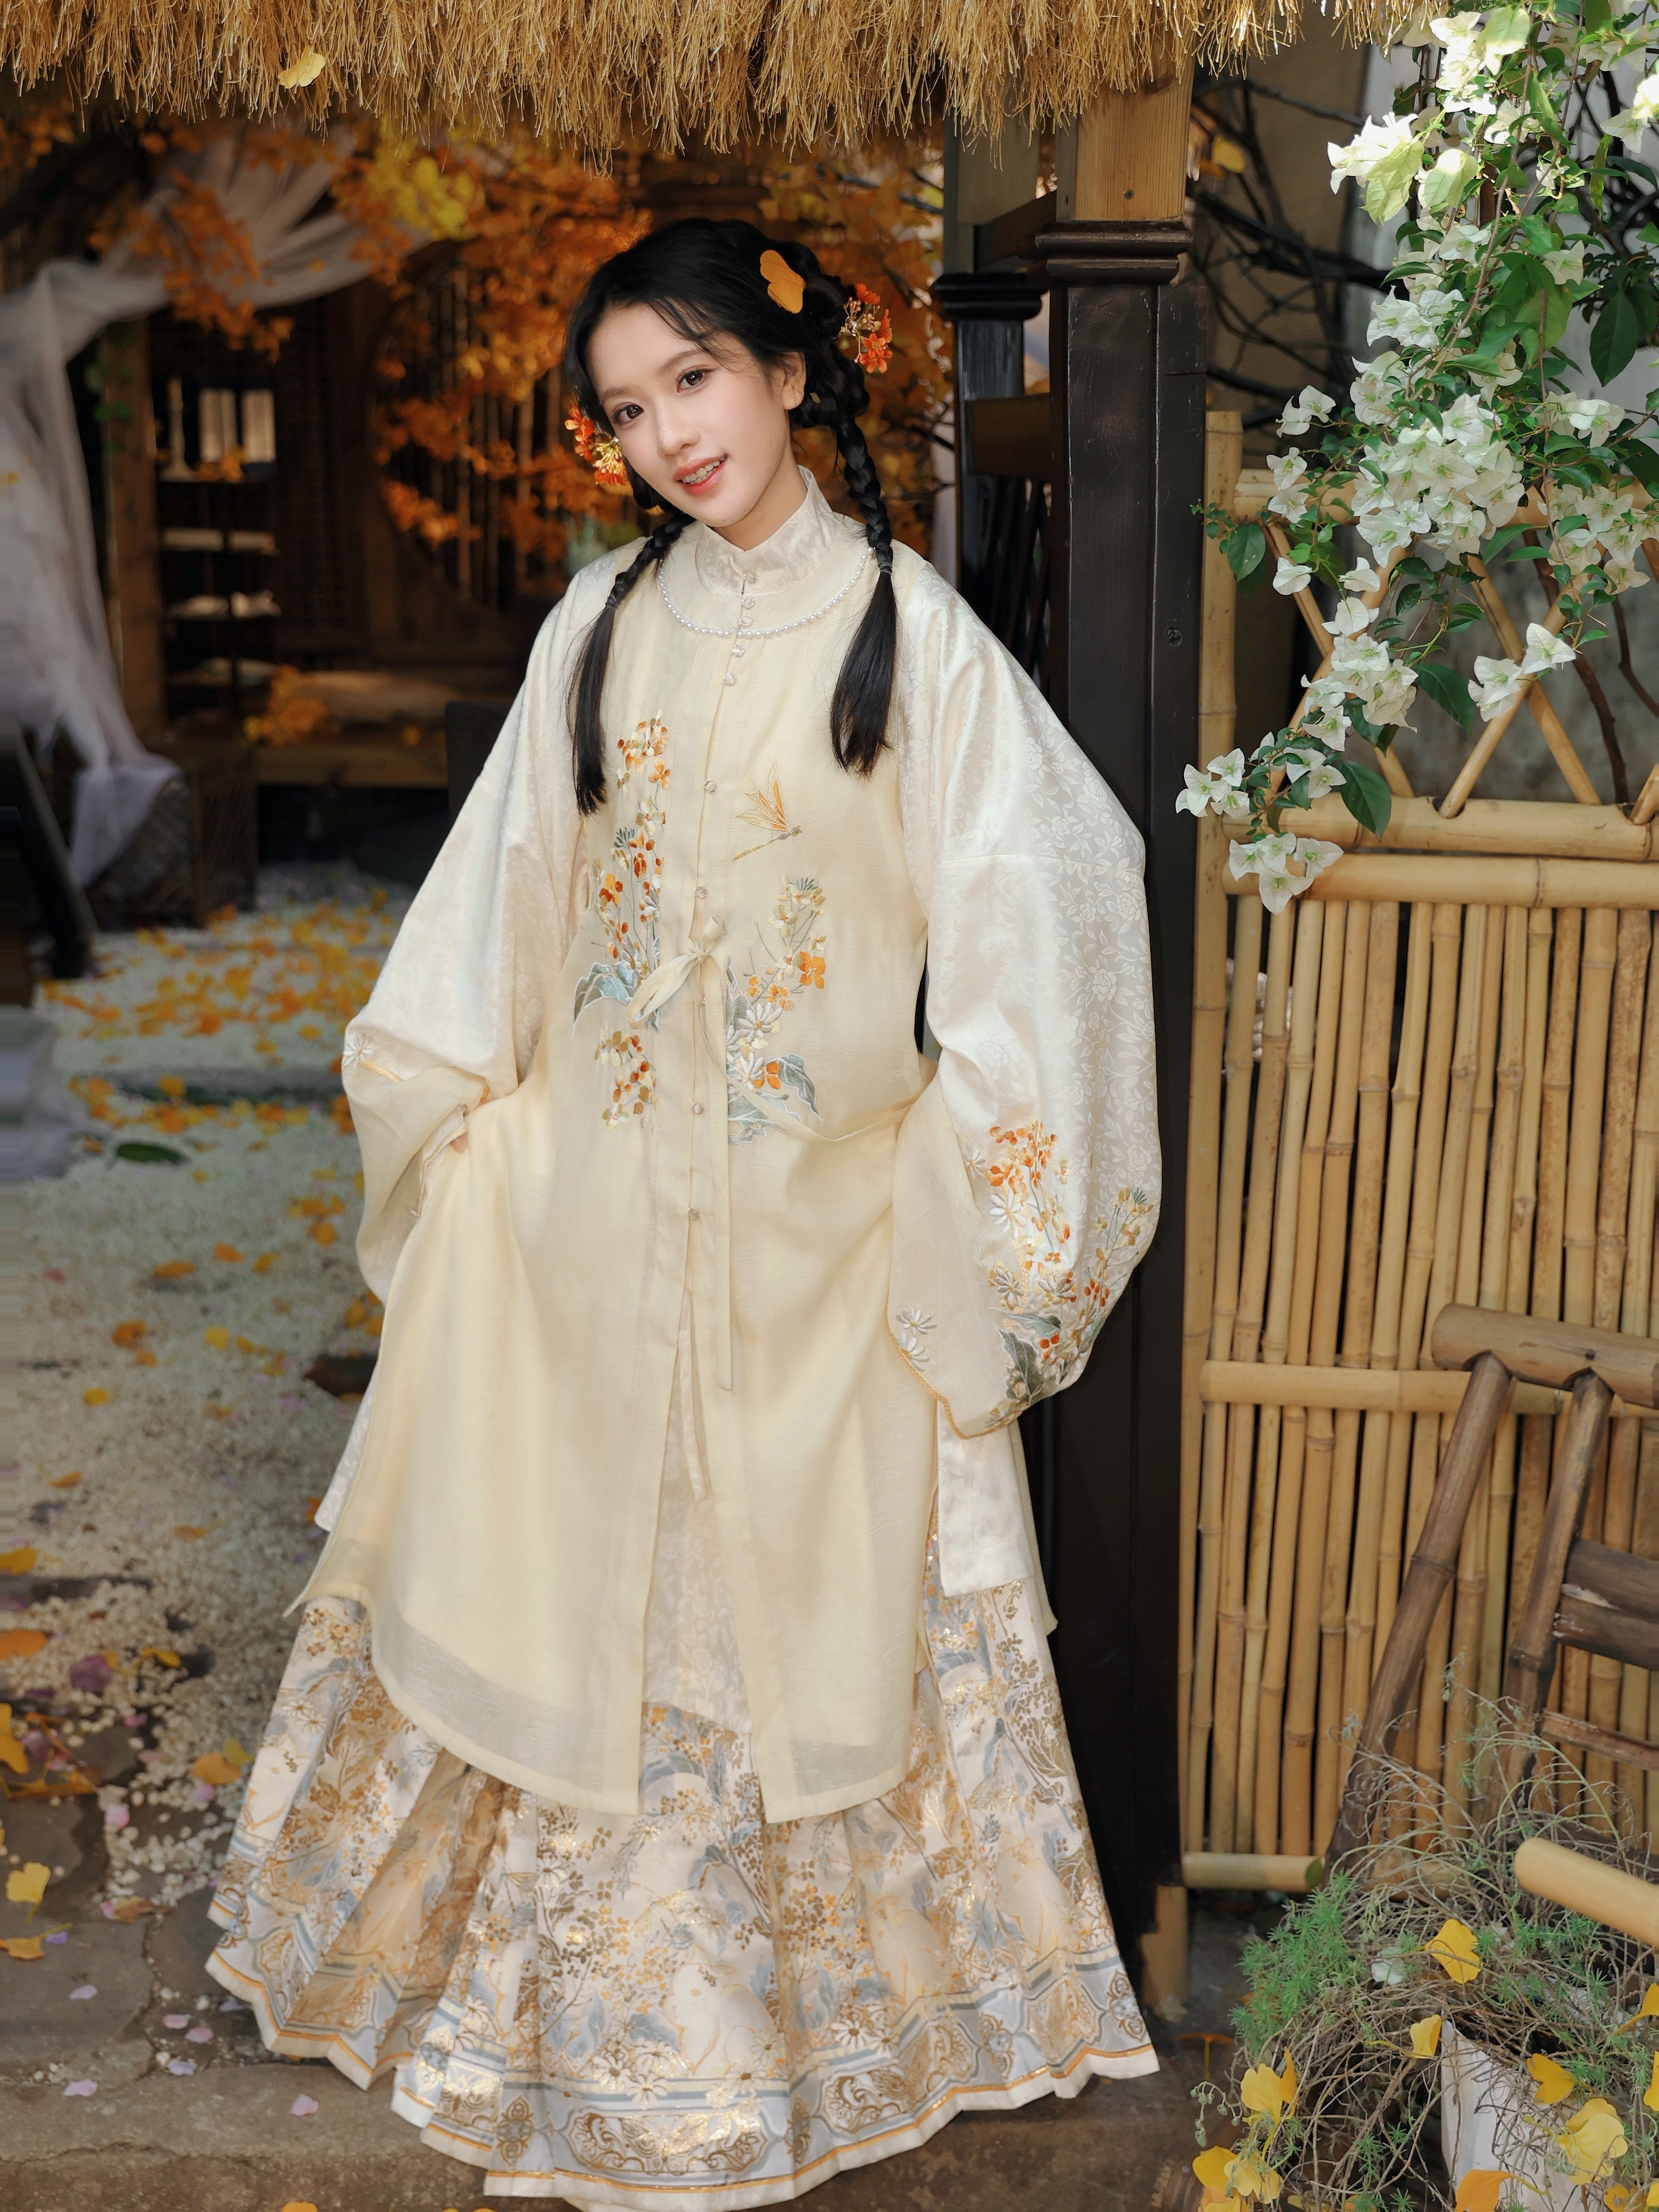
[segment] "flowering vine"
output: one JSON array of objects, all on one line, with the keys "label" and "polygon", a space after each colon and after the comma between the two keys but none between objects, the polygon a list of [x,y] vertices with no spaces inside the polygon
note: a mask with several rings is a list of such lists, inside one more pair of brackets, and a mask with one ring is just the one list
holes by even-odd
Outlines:
[{"label": "flowering vine", "polygon": [[[1310,386],[1284,412],[1279,428],[1289,447],[1269,460],[1273,489],[1261,521],[1211,507],[1205,521],[1242,582],[1276,554],[1273,587],[1291,596],[1322,583],[1336,594],[1327,659],[1285,728],[1187,773],[1176,807],[1241,824],[1229,864],[1276,913],[1340,854],[1336,843],[1279,830],[1279,812],[1335,792],[1362,827],[1381,835],[1391,811],[1386,776],[1347,749],[1351,734],[1382,756],[1423,696],[1468,726],[1511,711],[1538,677],[1602,635],[1601,611],[1637,584],[1643,542],[1659,538],[1659,452],[1650,441],[1659,389],[1637,411],[1582,388],[1585,373],[1565,346],[1576,315],[1588,333],[1589,371],[1603,387],[1626,369],[1659,324],[1659,178],[1639,157],[1644,135],[1659,123],[1659,27],[1651,3],[1621,11],[1614,0],[1541,0],[1532,8],[1460,6],[1401,33],[1420,64],[1389,117],[1366,123],[1348,144],[1330,146],[1334,190],[1352,177],[1379,224],[1406,210],[1395,259],[1367,331],[1378,351],[1342,403]],[[1490,566],[1533,562],[1551,605],[1517,654],[1478,657],[1471,683],[1449,664],[1450,642],[1497,606]],[[1338,538],[1350,525],[1369,556],[1351,562]],[[1622,761],[1610,744],[1617,798],[1626,800]]]}]

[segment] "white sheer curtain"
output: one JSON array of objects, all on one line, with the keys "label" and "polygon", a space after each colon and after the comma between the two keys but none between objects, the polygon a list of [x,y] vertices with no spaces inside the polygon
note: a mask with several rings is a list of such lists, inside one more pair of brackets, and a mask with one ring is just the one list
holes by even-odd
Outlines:
[{"label": "white sheer curtain", "polygon": [[[90,882],[129,842],[160,788],[177,770],[140,743],[125,711],[106,628],[88,483],[65,366],[106,325],[155,313],[167,300],[158,268],[119,245],[100,263],[52,262],[27,286],[0,297],[0,706],[45,738],[64,732],[79,757],[70,861],[77,881]],[[261,307],[278,307],[350,285],[365,275],[355,227],[337,213],[312,214],[330,184],[331,166],[323,155],[276,170],[264,159],[241,162],[240,135],[233,131],[171,166],[206,185],[246,228],[259,264],[256,282],[232,289]],[[149,204],[161,211],[177,197],[177,184],[164,180]]]}]

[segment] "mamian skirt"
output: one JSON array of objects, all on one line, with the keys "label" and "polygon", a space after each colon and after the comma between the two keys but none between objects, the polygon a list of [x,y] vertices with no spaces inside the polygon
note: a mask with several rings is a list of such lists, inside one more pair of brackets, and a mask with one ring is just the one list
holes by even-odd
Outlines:
[{"label": "mamian skirt", "polygon": [[1048,2093],[1073,2096],[1093,2076],[1147,2074],[1157,2063],[1114,1941],[1030,1583],[947,1598],[929,1549],[908,1775],[894,1792],[839,1814],[768,1824],[744,1735],[673,1705],[648,1705],[642,1717],[641,1809],[630,1816],[574,1811],[535,1799],[446,1753],[392,1707],[375,1676],[362,1608],[333,1597],[306,1611],[212,1908],[226,1935],[210,1963],[216,1978],[252,2005],[267,2045],[289,2056],[325,2056],[362,2087],[392,2075],[394,2107],[434,2146],[484,2169],[483,2194],[710,2212],[792,2199],[828,2176],[922,2142],[959,2110],[1015,2107]]}]

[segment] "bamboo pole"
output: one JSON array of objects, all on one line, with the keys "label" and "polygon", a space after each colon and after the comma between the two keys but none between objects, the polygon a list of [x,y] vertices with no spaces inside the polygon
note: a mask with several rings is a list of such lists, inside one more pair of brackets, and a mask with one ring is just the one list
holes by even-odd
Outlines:
[{"label": "bamboo pole", "polygon": [[[1442,804],[1441,812],[1449,817],[1458,814],[1517,713],[1528,701],[1539,679],[1535,677],[1523,678],[1516,697],[1486,721]],[[1538,718],[1540,731],[1575,799],[1586,805],[1600,805],[1600,796],[1554,713]],[[1546,617],[1544,626],[1554,635],[1565,620],[1562,601],[1559,599]]]},{"label": "bamboo pole", "polygon": [[[1289,909],[1274,917],[1269,941],[1255,1112],[1257,1144],[1251,1167],[1252,1213],[1247,1224],[1246,1256],[1236,1340],[1252,1372],[1257,1372],[1265,1317],[1264,1290],[1274,1214],[1270,1201],[1278,1177],[1288,1046],[1289,983],[1296,923]],[[1276,1410],[1260,1419],[1246,1593],[1246,1630],[1240,1706],[1237,1829],[1241,1845],[1253,1844],[1260,1692],[1267,1628],[1268,1593],[1277,1486],[1279,1418]]]},{"label": "bamboo pole", "polygon": [[[1590,782],[1567,732],[1540,683],[1533,683],[1525,691],[1524,701],[1552,753],[1582,804],[1596,804],[1595,799],[1583,799],[1581,785],[1567,769],[1568,759],[1576,763],[1585,786]],[[1520,662],[1526,648],[1516,625],[1479,556],[1471,556],[1467,565],[1474,580],[1474,593],[1498,638],[1504,653]]]},{"label": "bamboo pole", "polygon": [[[1307,808],[1285,808],[1279,825],[1298,836],[1316,837],[1359,852],[1459,852],[1476,855],[1517,855],[1639,862],[1659,860],[1659,823],[1611,805],[1589,806],[1556,801],[1471,800],[1455,817],[1445,818],[1429,799],[1414,797],[1396,801],[1381,839],[1362,827],[1338,797],[1329,795]],[[1230,839],[1242,839],[1249,834],[1248,823],[1226,824]]]},{"label": "bamboo pole", "polygon": [[[1479,1297],[1481,1305],[1501,1310],[1508,1305],[1510,1250],[1514,1231],[1514,1204],[1523,1133],[1530,916],[1520,909],[1505,910],[1501,1025]],[[1487,1502],[1486,1589],[1476,1681],[1479,1696],[1491,1703],[1501,1690],[1509,1549],[1512,1522],[1518,1424],[1512,1404],[1496,1438]]]},{"label": "bamboo pole", "polygon": [[[1208,1832],[1211,1847],[1224,1850],[1234,1848],[1239,1695],[1244,1632],[1243,1592],[1255,1423],[1250,1409],[1234,1409],[1228,1424],[1221,1565],[1215,1632]],[[1236,933],[1233,975],[1234,1014],[1230,1030],[1230,1059],[1241,1055],[1240,1110],[1248,1108],[1261,957],[1261,917],[1241,908]],[[1250,1357],[1241,1339],[1241,1313],[1247,1297],[1248,1258],[1242,1255],[1230,1340],[1231,1358]],[[1239,1127],[1238,1211],[1244,1214],[1243,1127]]]},{"label": "bamboo pole", "polygon": [[[1632,1548],[1638,1556],[1649,1559],[1659,1558],[1659,1420],[1644,1419],[1638,1429],[1638,1464]],[[1632,1668],[1626,1675],[1626,1703],[1621,1711],[1621,1732],[1651,1741],[1659,1741],[1653,1705],[1659,1698],[1659,1674]],[[1642,1826],[1651,1835],[1659,1815],[1659,1776],[1650,1771],[1645,1777],[1643,1794],[1634,1801]]]},{"label": "bamboo pole", "polygon": [[[1362,1055],[1360,1167],[1355,1207],[1356,1251],[1370,1238],[1373,1253],[1370,1327],[1360,1359],[1350,1362],[1346,1342],[1343,1360],[1370,1374],[1396,1370],[1406,1227],[1427,998],[1430,911],[1420,907],[1411,909],[1398,1073],[1390,1094],[1388,1086],[1399,909],[1382,905],[1374,913],[1373,929],[1391,930],[1385,989],[1381,971],[1368,980],[1366,1047]],[[1350,1720],[1363,1714],[1369,1695],[1385,1527],[1389,1417],[1376,1412],[1365,1419],[1358,1479],[1354,1548],[1344,1629],[1342,1776],[1349,1765]],[[1373,1183],[1381,1203],[1372,1215],[1359,1194]],[[1387,1147],[1386,1197],[1382,1196],[1383,1153]],[[1398,1534],[1392,1532],[1397,1572]],[[1360,1416],[1350,1417],[1358,1432]],[[1339,1422],[1339,1449],[1345,1434]]]},{"label": "bamboo pole", "polygon": [[1659,1892],[1650,1883],[1585,1855],[1535,1837],[1526,1840],[1515,1853],[1515,1875],[1520,1887],[1632,1936],[1645,1947],[1659,1946]]},{"label": "bamboo pole", "polygon": [[[1212,1357],[1230,1354],[1237,1305],[1241,1249],[1244,1163],[1248,1128],[1261,914],[1242,906],[1236,910],[1234,969],[1224,1065],[1225,1102],[1219,1168],[1211,1334]],[[1197,1580],[1194,1607],[1192,1716],[1188,1742],[1187,1837],[1190,1847],[1201,1848],[1204,1838],[1205,1787],[1213,1715],[1215,1644],[1224,1534],[1226,1413],[1212,1406],[1205,1408],[1197,1522]]]},{"label": "bamboo pole", "polygon": [[[1259,1362],[1206,1362],[1200,1375],[1204,1401],[1261,1408],[1325,1406],[1334,1411],[1378,1412],[1407,1416],[1420,1413],[1454,1418],[1462,1405],[1467,1378],[1465,1371],[1422,1368],[1407,1371],[1265,1364]],[[1519,1414],[1550,1417],[1565,1413],[1571,1405],[1571,1389],[1517,1380],[1513,1386],[1510,1407]],[[1613,1418],[1650,1419],[1651,1410],[1637,1399],[1614,1395]]]},{"label": "bamboo pole", "polygon": [[[1549,909],[1532,909],[1527,919],[1526,1010],[1523,1021],[1522,1074],[1515,1178],[1511,1205],[1504,1305],[1510,1313],[1526,1313],[1528,1308],[1533,1268],[1533,1234],[1536,1212],[1546,1040],[1548,1030],[1550,975],[1554,918]],[[1521,1560],[1531,1561],[1543,1510],[1549,1452],[1550,1422],[1522,1416],[1517,1407],[1511,1432],[1516,1466],[1510,1546],[1512,1560],[1504,1592],[1505,1616],[1500,1634],[1498,1680],[1501,1685],[1502,1656],[1511,1632],[1517,1586],[1525,1587]]]},{"label": "bamboo pole", "polygon": [[1183,1881],[1188,1887],[1247,1891],[1267,1890],[1302,1894],[1317,1887],[1324,1872],[1319,1860],[1297,1856],[1247,1853],[1226,1854],[1186,1854],[1183,1858]]},{"label": "bamboo pole", "polygon": [[[1285,1364],[1288,1359],[1300,1190],[1299,1164],[1311,1091],[1319,978],[1323,959],[1324,909],[1304,907],[1297,915],[1286,1079],[1274,1212],[1272,1271],[1262,1345],[1264,1368]],[[1262,1422],[1261,1453],[1276,1453],[1277,1477],[1266,1638],[1259,1705],[1254,1837],[1259,1850],[1273,1852],[1281,1830],[1282,1723],[1285,1705],[1301,1500],[1303,1430],[1292,1416],[1279,1422],[1271,1440],[1267,1419]]]},{"label": "bamboo pole", "polygon": [[1574,908],[1560,911],[1555,928],[1553,981],[1541,1084],[1539,1161],[1531,1311],[1540,1318],[1560,1319],[1566,1158],[1571,1104],[1571,1051],[1577,1015],[1579,960],[1584,915]]},{"label": "bamboo pole", "polygon": [[[1281,1840],[1295,1852],[1311,1848],[1312,1767],[1329,1471],[1328,1454],[1309,1451],[1310,1425],[1306,1411],[1288,1411],[1284,1423],[1287,1446],[1304,1464],[1282,1758]],[[1321,1198],[1341,1022],[1346,907],[1334,906],[1326,928],[1315,1041],[1314,1075],[1302,1152],[1291,1320],[1292,1364],[1309,1361],[1321,1225]]]},{"label": "bamboo pole", "polygon": [[[1318,875],[1299,896],[1316,900],[1462,901],[1492,905],[1659,908],[1659,864],[1516,855],[1395,853],[1373,850],[1349,852]],[[1257,896],[1254,876],[1237,880],[1229,872],[1228,888],[1235,895]]]},{"label": "bamboo pole", "polygon": [[[1337,1358],[1339,1316],[1346,1309],[1349,1328],[1364,1337],[1356,1364],[1368,1348],[1376,1260],[1376,1207],[1369,1193],[1358,1194],[1355,1205],[1367,1209],[1350,1228],[1349,1206],[1355,1159],[1359,1089],[1368,1027],[1375,1027],[1370,989],[1379,941],[1374,911],[1358,905],[1349,908],[1334,1107],[1322,1188],[1320,1240],[1310,1364],[1326,1366]],[[1342,1664],[1354,1520],[1358,1422],[1345,1415],[1340,1424],[1328,1408],[1309,1410],[1309,1453],[1324,1457],[1328,1487],[1327,1525],[1320,1612],[1319,1676],[1314,1767],[1314,1834],[1322,1840],[1334,1822],[1341,1777]],[[1379,1103],[1386,1080],[1388,1036],[1391,1032],[1398,908],[1388,912],[1386,1009]],[[1350,1253],[1351,1237],[1367,1234],[1370,1249]],[[1346,1432],[1348,1449],[1339,1449],[1339,1429]]]}]

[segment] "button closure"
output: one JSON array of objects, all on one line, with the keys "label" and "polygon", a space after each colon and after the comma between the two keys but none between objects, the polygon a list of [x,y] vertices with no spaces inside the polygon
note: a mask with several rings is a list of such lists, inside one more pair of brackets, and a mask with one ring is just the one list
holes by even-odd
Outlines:
[{"label": "button closure", "polygon": [[726,686],[734,686],[738,679],[735,672],[728,672],[724,680]]},{"label": "button closure", "polygon": [[742,657],[744,651],[744,642],[740,639],[733,643],[732,649],[732,658]]},{"label": "button closure", "polygon": [[700,1218],[699,1209],[694,1206],[688,1208],[688,1218],[694,1222]]},{"label": "button closure", "polygon": [[706,781],[704,788],[707,793],[713,794],[716,792],[716,783],[713,781]]},{"label": "button closure", "polygon": [[706,898],[708,895],[706,887],[698,884],[696,889],[695,896],[699,900]]},{"label": "button closure", "polygon": [[691,1109],[694,1115],[701,1115],[704,1111],[704,1108],[702,1103],[693,1103]]}]

